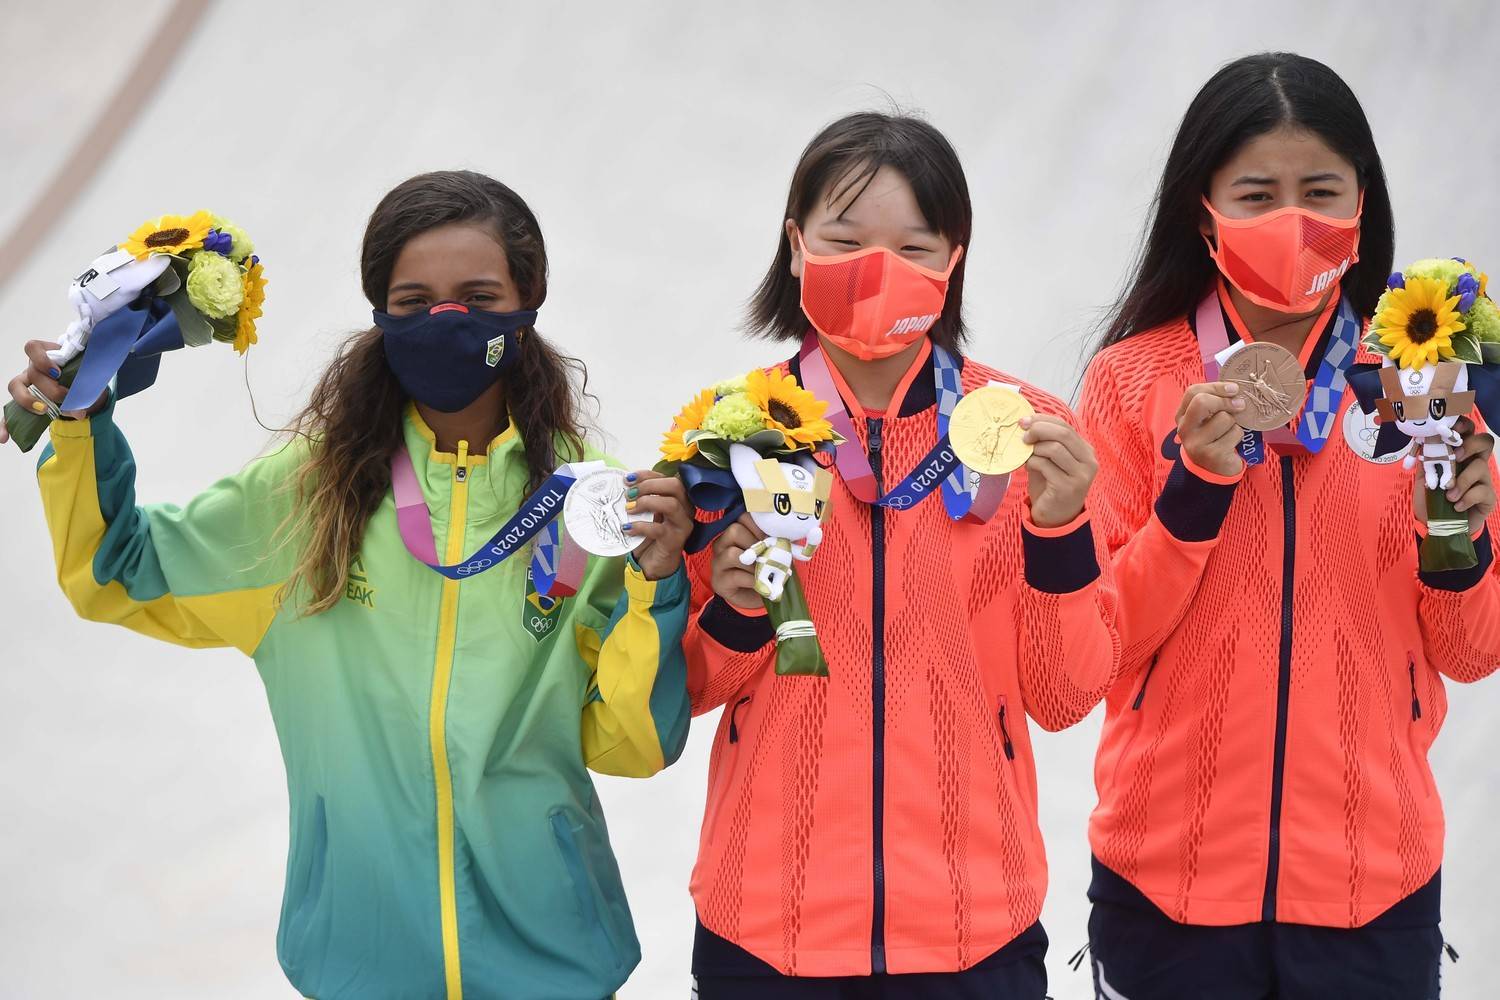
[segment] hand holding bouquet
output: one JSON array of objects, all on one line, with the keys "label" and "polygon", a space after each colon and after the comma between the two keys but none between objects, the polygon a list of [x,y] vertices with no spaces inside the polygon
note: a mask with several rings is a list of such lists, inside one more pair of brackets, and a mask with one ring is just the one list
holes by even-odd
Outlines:
[{"label": "hand holding bouquet", "polygon": [[232,344],[241,355],[257,341],[256,321],[262,314],[265,281],[261,264],[246,233],[223,218],[201,211],[189,216],[165,216],[140,226],[132,235],[95,259],[70,285],[67,298],[75,315],[56,348],[47,354],[59,374],[56,380],[70,392],[59,406],[32,387],[36,401],[31,412],[12,402],[3,407],[5,427],[23,452],[31,450],[52,418],[92,408],[112,379],[117,397],[131,396],[154,383],[162,352],[217,341]]},{"label": "hand holding bouquet", "polygon": [[1383,357],[1377,383],[1367,377],[1360,401],[1366,412],[1376,408],[1382,417],[1375,458],[1406,450],[1402,465],[1411,470],[1420,464],[1425,497],[1417,498],[1416,508],[1425,512],[1427,533],[1420,547],[1420,566],[1425,572],[1464,569],[1477,565],[1467,512],[1458,510],[1448,495],[1472,458],[1465,459],[1465,438],[1457,425],[1478,403],[1481,411],[1493,414],[1500,383],[1500,310],[1487,296],[1487,277],[1471,264],[1458,258],[1421,260],[1390,277],[1363,344]]},{"label": "hand holding bouquet", "polygon": [[699,551],[722,529],[746,511],[765,537],[744,551],[740,561],[754,570],[755,588],[765,602],[776,633],[777,673],[827,676],[827,668],[794,563],[809,560],[822,539],[822,525],[829,511],[833,475],[815,461],[815,453],[843,442],[824,416],[828,405],[800,386],[789,374],[758,371],[702,391],[677,417],[664,439],[658,471],[681,476],[696,509],[721,515],[713,522],[700,522],[687,546],[689,551]]}]

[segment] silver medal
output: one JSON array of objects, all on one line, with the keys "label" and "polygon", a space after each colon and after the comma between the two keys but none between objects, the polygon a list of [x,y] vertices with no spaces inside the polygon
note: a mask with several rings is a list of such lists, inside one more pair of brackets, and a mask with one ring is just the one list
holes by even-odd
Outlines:
[{"label": "silver medal", "polygon": [[623,525],[628,521],[649,521],[653,519],[651,514],[627,514],[625,507],[627,485],[624,471],[608,467],[585,473],[570,489],[564,502],[563,516],[568,537],[585,550],[595,555],[606,557],[620,556],[635,550],[645,539],[623,533]]}]

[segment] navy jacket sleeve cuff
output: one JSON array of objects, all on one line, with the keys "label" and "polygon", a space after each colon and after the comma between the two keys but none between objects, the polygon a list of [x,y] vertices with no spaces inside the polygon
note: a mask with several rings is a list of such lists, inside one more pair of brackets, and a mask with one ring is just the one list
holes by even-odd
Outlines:
[{"label": "navy jacket sleeve cuff", "polygon": [[757,651],[773,640],[775,632],[768,615],[742,615],[733,605],[716,595],[703,608],[699,616],[699,623],[703,631],[722,646],[735,652],[748,653]]},{"label": "navy jacket sleeve cuff", "polygon": [[1054,594],[1064,594],[1078,591],[1096,580],[1100,574],[1090,520],[1084,519],[1072,530],[1064,534],[1045,534],[1030,530],[1023,521],[1022,538],[1025,577],[1027,584],[1037,591]]},{"label": "navy jacket sleeve cuff", "polygon": [[1237,482],[1213,482],[1200,477],[1179,456],[1175,461],[1155,506],[1157,517],[1172,536],[1180,541],[1193,542],[1209,541],[1217,537],[1230,507]]},{"label": "navy jacket sleeve cuff", "polygon": [[1467,569],[1440,571],[1419,571],[1419,580],[1430,589],[1459,593],[1469,590],[1478,584],[1489,570],[1493,560],[1490,534],[1487,525],[1473,544],[1478,558],[1478,564],[1474,567]]}]

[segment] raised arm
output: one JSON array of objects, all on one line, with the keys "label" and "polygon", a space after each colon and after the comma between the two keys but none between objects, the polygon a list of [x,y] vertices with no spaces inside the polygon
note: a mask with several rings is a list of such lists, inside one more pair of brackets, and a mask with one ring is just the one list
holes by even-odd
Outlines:
[{"label": "raised arm", "polygon": [[291,553],[275,549],[273,536],[294,501],[286,488],[302,449],[291,444],[210,487],[185,505],[135,505],[135,462],[124,436],[115,423],[112,404],[89,419],[55,422],[39,464],[38,478],[61,586],[78,613],[87,619],[121,625],[152,637],[191,647],[232,646],[252,655],[276,615],[279,592],[288,572]]},{"label": "raised arm", "polygon": [[1178,626],[1202,579],[1204,568],[1217,543],[1244,464],[1234,457],[1239,470],[1231,476],[1211,471],[1193,459],[1190,451],[1228,458],[1241,436],[1228,410],[1228,397],[1207,386],[1191,386],[1179,411],[1179,426],[1188,432],[1187,445],[1181,449],[1161,490],[1156,491],[1153,472],[1157,443],[1121,398],[1112,372],[1103,359],[1097,359],[1086,375],[1079,412],[1080,432],[1098,448],[1099,472],[1089,501],[1112,574],[1118,602],[1118,626],[1122,648],[1121,677],[1134,677]]}]

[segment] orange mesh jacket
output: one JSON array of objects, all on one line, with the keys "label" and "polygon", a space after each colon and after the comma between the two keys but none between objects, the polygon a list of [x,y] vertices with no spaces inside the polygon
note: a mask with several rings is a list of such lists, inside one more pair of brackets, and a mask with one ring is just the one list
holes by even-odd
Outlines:
[{"label": "orange mesh jacket", "polygon": [[1476,537],[1477,570],[1419,575],[1408,473],[1359,459],[1345,440],[1343,419],[1355,398],[1347,391],[1329,441],[1317,455],[1268,455],[1233,481],[1198,471],[1176,454],[1175,415],[1186,387],[1204,380],[1196,336],[1185,319],[1136,336],[1101,352],[1088,370],[1080,410],[1083,431],[1098,447],[1102,467],[1089,503],[1112,556],[1123,650],[1122,676],[1111,692],[1094,774],[1100,798],[1089,828],[1095,856],[1179,923],[1226,925],[1268,920],[1336,927],[1362,926],[1428,882],[1441,864],[1444,820],[1426,756],[1447,710],[1442,676],[1465,683],[1487,676],[1500,662],[1500,583],[1491,567],[1490,525]]},{"label": "orange mesh jacket", "polygon": [[[690,562],[695,612],[684,641],[694,713],[726,705],[713,746],[700,852],[690,885],[703,926],[789,975],[831,976],[963,970],[1000,949],[1039,919],[1046,887],[1045,855],[1037,820],[1037,792],[1026,714],[1051,731],[1077,723],[1103,698],[1119,668],[1112,593],[1086,516],[1050,532],[1029,524],[1025,470],[1014,473],[1002,506],[988,524],[955,523],[937,498],[898,513],[857,502],[837,477],[823,543],[812,561],[797,565],[829,667],[829,678],[776,676],[770,627],[764,615],[745,615],[711,593],[709,551]],[[855,422],[873,468],[888,487],[918,464],[937,439],[931,358],[919,363],[883,418]],[[964,390],[1007,377],[968,361],[962,369]],[[1022,391],[1039,412],[1070,417],[1062,402],[1033,388]]]}]

